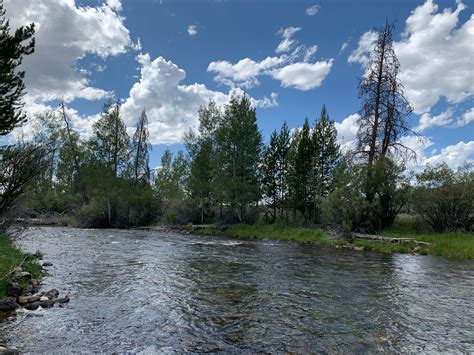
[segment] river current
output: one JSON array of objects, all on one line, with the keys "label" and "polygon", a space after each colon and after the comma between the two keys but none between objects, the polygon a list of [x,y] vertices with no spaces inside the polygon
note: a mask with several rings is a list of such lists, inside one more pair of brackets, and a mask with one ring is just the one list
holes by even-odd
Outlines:
[{"label": "river current", "polygon": [[112,352],[150,353],[163,352],[326,352],[474,352],[474,262],[405,254],[390,255],[372,252],[360,252],[278,241],[251,241],[136,230],[103,230],[39,227],[27,230],[18,241],[19,246],[28,252],[43,251],[44,260],[54,263],[43,282],[43,290],[57,288],[63,295],[68,293],[72,301],[63,308],[21,312],[0,324],[0,332],[11,347],[27,353]]}]

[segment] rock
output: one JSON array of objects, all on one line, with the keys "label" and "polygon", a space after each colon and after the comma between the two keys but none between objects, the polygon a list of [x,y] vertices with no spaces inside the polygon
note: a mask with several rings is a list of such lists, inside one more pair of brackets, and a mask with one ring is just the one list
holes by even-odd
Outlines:
[{"label": "rock", "polygon": [[22,294],[23,290],[22,288],[17,285],[13,283],[8,283],[6,287],[6,296],[13,297],[17,297]]},{"label": "rock", "polygon": [[34,286],[38,286],[39,284],[38,280],[34,279],[31,279],[30,282],[31,285]]},{"label": "rock", "polygon": [[36,302],[40,300],[41,296],[41,295],[36,294],[38,295],[29,296],[28,299],[28,303]]},{"label": "rock", "polygon": [[32,276],[29,272],[23,271],[19,272],[14,272],[13,275],[14,279],[19,280],[29,280],[33,277]]},{"label": "rock", "polygon": [[38,301],[30,303],[24,305],[24,307],[25,309],[33,311],[34,310],[38,309],[40,305],[40,302]]},{"label": "rock", "polygon": [[0,301],[0,311],[5,312],[9,312],[13,311],[19,307],[19,305],[17,304],[13,298],[5,298],[4,300]]},{"label": "rock", "polygon": [[362,251],[365,249],[363,247],[359,247],[355,246],[354,245],[353,250],[358,251]]},{"label": "rock", "polygon": [[422,249],[422,247],[420,246],[416,246],[413,250],[414,253],[419,253]]},{"label": "rock", "polygon": [[47,292],[46,292],[45,296],[49,298],[50,299],[54,299],[58,297],[59,295],[59,291],[57,289],[53,289],[51,290]]},{"label": "rock", "polygon": [[68,295],[67,294],[64,298],[60,298],[56,299],[56,301],[58,304],[62,304],[67,303],[71,300],[70,299]]},{"label": "rock", "polygon": [[45,302],[51,300],[46,296],[41,296],[39,300],[41,302]]},{"label": "rock", "polygon": [[41,265],[44,267],[48,267],[53,266],[53,263],[50,262],[46,262]]},{"label": "rock", "polygon": [[48,300],[50,299],[44,301],[40,301],[40,306],[44,308],[49,308],[53,307],[55,302],[54,300]]},{"label": "rock", "polygon": [[17,302],[22,305],[27,304],[25,303],[29,303],[28,298],[29,300],[29,296],[20,296],[17,298]]},{"label": "rock", "polygon": [[24,272],[23,271],[23,269],[22,268],[18,266],[19,267],[15,267],[12,271],[13,274],[18,273]]}]

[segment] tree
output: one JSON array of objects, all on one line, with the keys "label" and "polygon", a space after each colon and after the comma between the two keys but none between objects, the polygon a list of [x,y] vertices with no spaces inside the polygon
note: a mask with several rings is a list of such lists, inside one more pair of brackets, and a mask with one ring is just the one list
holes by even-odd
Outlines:
[{"label": "tree", "polygon": [[337,132],[335,126],[334,121],[330,120],[327,111],[325,104],[322,109],[320,118],[316,122],[312,137],[314,153],[315,153],[313,170],[317,196],[324,198],[334,189],[334,172],[341,158],[340,149],[339,145],[337,143]]},{"label": "tree", "polygon": [[108,103],[104,106],[104,110],[98,121],[94,123],[93,128],[94,136],[90,143],[91,149],[95,155],[96,159],[106,167],[112,177],[117,177],[126,171],[129,158],[129,137],[126,130],[126,126],[120,116],[120,103],[113,104]]},{"label": "tree", "polygon": [[278,134],[275,129],[271,135],[269,144],[264,149],[261,168],[262,178],[262,192],[269,202],[269,205],[271,209],[270,223],[274,223],[277,215],[278,193],[278,154],[277,150],[278,142]]},{"label": "tree", "polygon": [[190,158],[189,177],[187,185],[191,198],[196,202],[200,212],[200,222],[203,223],[206,217],[211,215],[213,205],[216,199],[215,177],[216,167],[216,140],[215,133],[217,128],[221,121],[221,113],[216,104],[211,100],[207,107],[201,107],[199,111],[199,130],[198,136],[191,131],[185,136],[185,141],[188,154]]},{"label": "tree", "polygon": [[285,121],[278,134],[275,130],[271,135],[269,144],[264,150],[261,169],[262,171],[262,182],[264,197],[265,195],[270,202],[270,206],[272,210],[272,214],[270,222],[275,222],[277,215],[277,209],[280,208],[280,217],[282,217],[284,205],[287,193],[288,155],[290,140],[289,130]]},{"label": "tree", "polygon": [[132,140],[133,169],[133,180],[135,185],[141,183],[148,184],[150,179],[149,156],[149,151],[151,148],[149,141],[149,132],[147,127],[148,123],[148,119],[145,110],[143,110],[138,122],[136,130]]},{"label": "tree", "polygon": [[245,95],[239,98],[234,94],[226,106],[222,121],[216,132],[219,168],[217,172],[218,184],[222,190],[223,202],[229,204],[232,214],[237,213],[238,222],[244,221],[248,204],[257,203],[261,195],[259,186],[258,169],[262,145],[262,138],[256,122],[256,110],[252,106],[249,98]]},{"label": "tree", "polygon": [[307,222],[312,217],[313,193],[312,179],[313,151],[314,153],[311,137],[311,130],[307,117],[302,128],[294,133],[291,144],[290,151],[290,156],[291,166],[289,176],[289,189],[291,204],[295,214],[299,211]]},{"label": "tree", "polygon": [[33,53],[35,44],[34,35],[34,24],[19,27],[12,36],[10,32],[9,22],[5,17],[5,10],[3,4],[3,0],[0,0],[0,136],[8,134],[14,128],[26,119],[26,115],[22,111],[23,104],[21,99],[25,92],[25,86],[24,81],[25,72],[18,69],[22,62],[23,56],[28,55]]},{"label": "tree", "polygon": [[440,164],[436,166],[424,168],[424,171],[416,175],[418,185],[415,189],[413,195],[413,202],[416,212],[437,232],[442,232],[448,230],[456,230],[463,229],[467,231],[472,231],[474,224],[474,173],[472,164],[466,164],[455,171],[451,169],[445,164]]},{"label": "tree", "polygon": [[117,210],[119,203],[124,201],[118,201],[118,191],[123,190],[121,181],[117,178],[124,176],[128,169],[129,165],[129,137],[126,130],[126,126],[120,116],[120,103],[113,104],[109,103],[104,106],[104,110],[98,121],[94,123],[93,128],[94,135],[89,144],[91,150],[99,169],[102,167],[105,168],[106,174],[99,183],[106,194],[108,223],[111,227],[118,223],[118,218]]},{"label": "tree", "polygon": [[[363,105],[361,111],[360,127],[358,133],[358,145],[356,154],[362,157],[367,164],[368,182],[373,174],[373,167],[378,159],[396,151],[408,154],[414,153],[400,142],[400,138],[410,133],[408,117],[413,110],[404,95],[402,85],[398,77],[400,66],[394,50],[392,36],[394,26],[386,23],[385,27],[378,31],[378,38],[370,60],[367,65],[364,77],[360,79],[359,88],[359,95],[363,100]],[[377,191],[377,186],[368,186],[366,190],[367,201],[372,201]]]}]

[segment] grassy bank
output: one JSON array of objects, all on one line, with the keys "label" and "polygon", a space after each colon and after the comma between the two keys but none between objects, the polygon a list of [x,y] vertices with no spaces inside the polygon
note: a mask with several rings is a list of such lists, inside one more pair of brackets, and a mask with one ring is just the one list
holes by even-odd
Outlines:
[{"label": "grassy bank", "polygon": [[7,283],[11,281],[9,273],[14,268],[21,265],[23,270],[31,273],[34,278],[38,279],[41,275],[40,267],[35,258],[27,255],[22,252],[12,244],[12,242],[4,235],[0,233],[0,299],[4,298]]},{"label": "grassy bank", "polygon": [[[371,250],[389,253],[409,253],[413,251],[417,245],[415,241],[419,241],[431,243],[431,246],[423,246],[418,252],[424,255],[429,254],[446,257],[460,259],[474,259],[474,233],[441,233],[419,234],[403,230],[393,230],[384,232],[383,235],[389,237],[400,237],[413,239],[414,243],[409,243],[395,244],[375,241],[355,240],[353,246],[362,247],[366,250]],[[325,231],[321,229],[296,227],[292,227],[280,225],[247,225],[242,224],[231,226],[224,230],[211,226],[199,230],[199,234],[227,236],[241,238],[287,240],[303,242],[311,242],[320,245],[344,246],[348,242],[329,237]]]}]

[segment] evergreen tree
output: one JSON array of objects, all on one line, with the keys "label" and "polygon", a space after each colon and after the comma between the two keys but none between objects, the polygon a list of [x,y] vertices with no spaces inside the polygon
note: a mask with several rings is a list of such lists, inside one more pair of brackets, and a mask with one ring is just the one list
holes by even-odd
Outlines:
[{"label": "evergreen tree", "polygon": [[262,171],[262,183],[264,196],[269,200],[272,211],[271,222],[276,222],[278,207],[280,210],[280,217],[282,217],[285,201],[287,193],[288,157],[290,138],[289,130],[285,121],[278,134],[275,130],[271,135],[269,144],[264,150],[261,169]]},{"label": "evergreen tree", "polygon": [[315,189],[316,195],[322,198],[326,197],[333,189],[334,175],[334,171],[340,160],[340,148],[337,142],[337,132],[335,126],[334,121],[330,120],[327,111],[325,104],[322,109],[320,118],[316,122],[312,137],[314,153],[313,169]]},{"label": "evergreen tree", "polygon": [[313,197],[312,175],[313,157],[313,147],[311,137],[311,130],[307,117],[302,128],[293,134],[290,150],[290,156],[291,166],[289,175],[290,203],[295,213],[300,212],[306,221],[310,219],[312,215]]},{"label": "evergreen tree", "polygon": [[231,211],[233,213],[237,212],[237,218],[240,222],[244,221],[246,214],[246,209],[250,203],[257,203],[261,196],[261,192],[259,187],[258,170],[262,145],[262,138],[257,126],[255,109],[251,105],[250,99],[245,95],[240,98],[235,95],[233,95],[225,109],[223,120],[216,133],[216,137],[218,146],[218,173],[219,185],[222,190],[224,202],[230,205]]},{"label": "evergreen tree", "polygon": [[19,69],[24,56],[33,53],[35,44],[34,35],[35,32],[33,23],[27,26],[22,26],[17,29],[13,35],[10,32],[9,22],[5,17],[5,12],[3,0],[0,0],[0,136],[8,134],[14,128],[27,118],[22,111],[23,104],[20,98],[24,95],[25,85],[23,81],[25,73]]},{"label": "evergreen tree", "polygon": [[274,223],[277,215],[278,193],[278,153],[277,149],[278,145],[278,135],[275,130],[271,135],[269,144],[264,149],[261,168],[262,176],[262,191],[268,202],[268,204],[271,209],[271,216],[269,222]]}]

